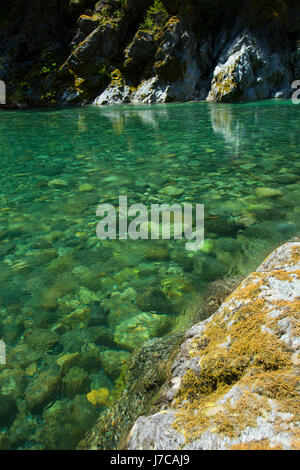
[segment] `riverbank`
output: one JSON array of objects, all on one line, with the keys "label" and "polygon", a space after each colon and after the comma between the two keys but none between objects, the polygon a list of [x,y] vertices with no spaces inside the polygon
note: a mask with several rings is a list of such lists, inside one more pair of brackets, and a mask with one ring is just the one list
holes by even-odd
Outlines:
[{"label": "riverbank", "polygon": [[78,2],[57,2],[50,0],[46,5],[40,0],[18,2],[14,0],[0,12],[0,79],[7,84],[7,103],[12,106],[36,107],[78,104],[90,104],[151,103],[189,101],[244,102],[272,98],[290,98],[293,92],[292,83],[300,78],[300,59],[299,28],[300,8],[293,0],[252,2],[189,0],[182,2],[166,0],[102,0],[96,3],[92,0],[82,0]]}]

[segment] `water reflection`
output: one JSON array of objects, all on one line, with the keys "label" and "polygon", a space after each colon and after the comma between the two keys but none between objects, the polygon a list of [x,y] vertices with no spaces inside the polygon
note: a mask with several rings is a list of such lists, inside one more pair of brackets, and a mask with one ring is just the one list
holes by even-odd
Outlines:
[{"label": "water reflection", "polygon": [[239,116],[234,115],[233,112],[232,107],[228,106],[216,105],[218,106],[210,106],[210,115],[212,128],[215,133],[222,136],[226,144],[226,146],[231,152],[233,157],[236,158],[240,155],[241,145],[246,135],[245,128],[241,122]]},{"label": "water reflection", "polygon": [[141,122],[147,126],[158,127],[160,119],[168,119],[169,117],[167,108],[164,109],[162,106],[158,108],[154,106],[145,106],[141,108],[136,106],[132,105],[132,108],[128,107],[125,109],[117,109],[111,106],[105,107],[99,109],[101,116],[106,117],[113,123],[113,127],[117,129],[117,133],[120,133],[119,130],[123,130],[125,123],[133,118],[138,118]]}]

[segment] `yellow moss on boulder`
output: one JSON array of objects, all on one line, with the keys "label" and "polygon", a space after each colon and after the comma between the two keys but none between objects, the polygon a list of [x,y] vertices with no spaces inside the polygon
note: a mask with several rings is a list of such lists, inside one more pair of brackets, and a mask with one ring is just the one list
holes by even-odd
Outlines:
[{"label": "yellow moss on boulder", "polygon": [[212,89],[208,99],[212,101],[225,101],[226,97],[230,97],[236,93],[238,89],[238,85],[235,79],[235,75],[236,65],[232,64],[220,72],[214,77]]},{"label": "yellow moss on boulder", "polygon": [[168,401],[168,409],[151,416],[136,423],[130,435],[129,448],[149,448],[146,433],[140,426],[149,431],[155,422],[156,437],[151,443],[151,449],[160,449],[163,441],[166,449],[280,449],[294,449],[299,441],[300,403],[299,389],[300,307],[300,243],[289,243],[279,248],[232,293],[213,316],[193,327],[186,333],[186,340],[174,364],[172,378],[164,389],[163,398]]}]

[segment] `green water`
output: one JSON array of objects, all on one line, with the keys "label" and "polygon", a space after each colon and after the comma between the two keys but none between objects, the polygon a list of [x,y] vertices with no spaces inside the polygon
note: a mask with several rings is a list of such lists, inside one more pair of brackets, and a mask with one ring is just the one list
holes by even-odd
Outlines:
[{"label": "green water", "polygon": [[[288,101],[270,101],[257,104],[217,105],[202,103],[132,107],[81,108],[45,111],[0,112],[1,160],[0,217],[0,336],[6,343],[8,364],[0,366],[0,448],[31,449],[74,448],[104,407],[100,398],[96,405],[86,398],[91,390],[106,389],[101,396],[111,394],[121,366],[136,346],[148,338],[164,334],[191,321],[190,313],[201,303],[207,284],[225,276],[245,276],[279,243],[300,233],[300,140],[299,129],[300,107]],[[128,195],[128,204],[179,203],[205,204],[205,244],[202,253],[185,251],[185,240],[101,241],[96,237],[96,207],[100,203],[118,204],[119,195]]]}]

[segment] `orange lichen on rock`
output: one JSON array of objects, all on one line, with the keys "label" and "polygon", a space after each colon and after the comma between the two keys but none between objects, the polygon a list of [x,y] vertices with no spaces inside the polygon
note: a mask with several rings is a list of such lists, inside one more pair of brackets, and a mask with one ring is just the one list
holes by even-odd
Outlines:
[{"label": "orange lichen on rock", "polygon": [[[171,383],[176,384],[176,393],[170,394],[169,412],[172,418],[173,439],[180,441],[182,449],[294,449],[299,439],[297,424],[300,420],[299,372],[300,318],[300,243],[290,243],[278,249],[230,295],[217,312],[207,320],[191,328],[187,335],[187,339],[173,368],[173,375]],[[159,419],[156,413],[155,418],[157,428]],[[136,435],[134,432],[130,440],[134,441]],[[180,364],[178,370],[176,364]]]}]

